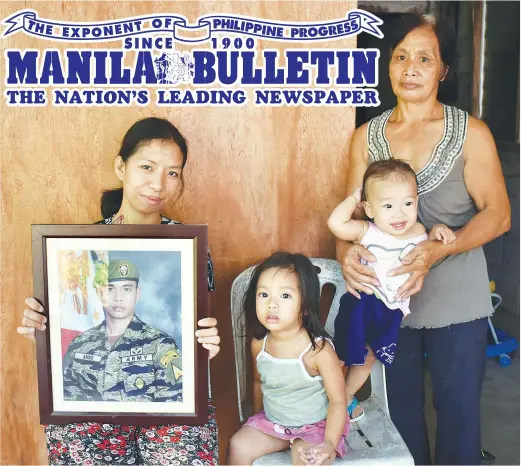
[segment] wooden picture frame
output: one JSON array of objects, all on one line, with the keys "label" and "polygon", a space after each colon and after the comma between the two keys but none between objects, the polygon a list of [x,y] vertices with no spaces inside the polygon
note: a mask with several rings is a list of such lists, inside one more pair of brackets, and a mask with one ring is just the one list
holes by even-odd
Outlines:
[{"label": "wooden picture frame", "polygon": [[32,225],[32,240],[34,296],[44,306],[48,329],[36,332],[40,424],[64,424],[86,421],[124,425],[205,424],[208,419],[208,354],[196,340],[197,320],[209,316],[207,225]]}]

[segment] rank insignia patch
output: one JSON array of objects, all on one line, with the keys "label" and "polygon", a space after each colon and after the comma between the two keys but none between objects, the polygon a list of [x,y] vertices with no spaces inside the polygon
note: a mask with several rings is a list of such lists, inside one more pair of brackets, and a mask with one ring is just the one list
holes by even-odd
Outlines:
[{"label": "rank insignia patch", "polygon": [[173,364],[172,363],[172,368],[175,379],[177,382],[182,375],[182,370],[177,367]]},{"label": "rank insignia patch", "polygon": [[178,358],[179,354],[174,350],[172,350],[167,352],[161,357],[160,363],[163,368],[166,368],[172,360]]}]

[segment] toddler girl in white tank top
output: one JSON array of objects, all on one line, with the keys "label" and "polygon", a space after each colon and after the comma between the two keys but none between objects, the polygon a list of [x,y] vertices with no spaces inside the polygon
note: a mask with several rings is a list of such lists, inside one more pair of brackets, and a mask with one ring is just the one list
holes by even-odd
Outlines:
[{"label": "toddler girl in white tank top", "polygon": [[[346,411],[347,403],[341,366],[333,346],[319,320],[320,287],[317,271],[309,259],[302,255],[280,252],[265,260],[255,268],[244,300],[244,311],[254,334],[251,345],[254,366],[253,415],[231,439],[229,464],[250,464],[261,455],[290,448],[292,464],[331,464],[337,455],[344,456],[346,449],[345,438],[348,434],[349,424]],[[284,463],[289,463],[289,457]]]}]

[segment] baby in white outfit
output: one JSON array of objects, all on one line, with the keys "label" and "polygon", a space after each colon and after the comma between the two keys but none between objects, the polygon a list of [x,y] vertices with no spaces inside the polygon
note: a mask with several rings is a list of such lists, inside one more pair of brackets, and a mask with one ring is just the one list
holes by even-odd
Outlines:
[{"label": "baby in white outfit", "polygon": [[[436,224],[427,236],[425,228],[417,219],[418,209],[418,199],[416,175],[410,166],[402,161],[392,159],[373,162],[369,165],[364,176],[363,185],[336,207],[328,219],[328,226],[337,238],[363,245],[375,256],[377,262],[368,262],[367,265],[375,270],[380,286],[366,285],[373,290],[373,294],[360,293],[357,299],[348,293],[342,297],[339,312],[335,322],[335,345],[338,356],[347,365],[346,390],[351,420],[359,420],[361,410],[354,396],[369,376],[372,365],[377,357],[385,365],[391,364],[394,358],[399,327],[404,316],[409,315],[409,298],[402,300],[397,292],[411,274],[389,276],[387,272],[400,266],[404,257],[419,243],[428,239],[433,241],[438,240],[447,243],[455,240],[455,234],[446,225]],[[360,203],[370,221],[353,219],[352,215]]]}]

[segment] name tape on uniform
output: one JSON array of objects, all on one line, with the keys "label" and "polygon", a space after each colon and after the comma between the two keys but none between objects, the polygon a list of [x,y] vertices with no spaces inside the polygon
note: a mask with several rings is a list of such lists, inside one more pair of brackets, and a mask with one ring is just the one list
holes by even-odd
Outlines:
[{"label": "name tape on uniform", "polygon": [[98,355],[94,355],[82,353],[75,353],[75,354],[74,358],[78,360],[83,360],[97,362],[101,362],[102,358],[102,357]]}]

